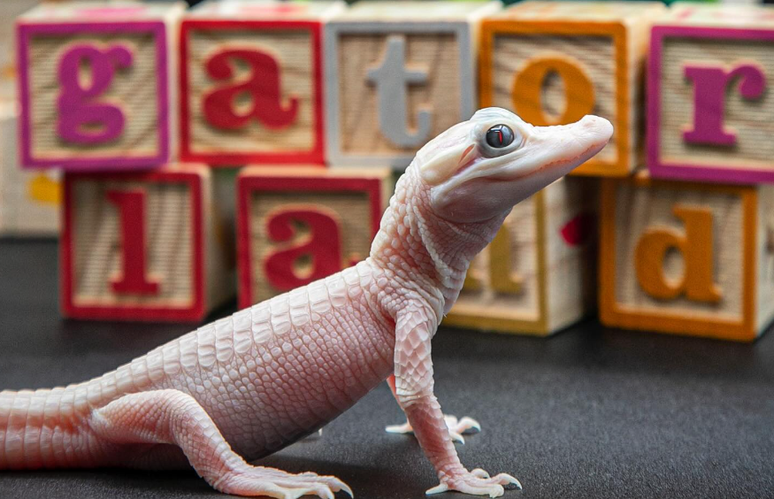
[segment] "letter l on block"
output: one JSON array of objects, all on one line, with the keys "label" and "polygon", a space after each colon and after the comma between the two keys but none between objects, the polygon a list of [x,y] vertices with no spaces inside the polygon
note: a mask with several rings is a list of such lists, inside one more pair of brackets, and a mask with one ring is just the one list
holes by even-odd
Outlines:
[{"label": "letter l on block", "polygon": [[107,199],[118,207],[119,212],[121,231],[121,245],[123,258],[122,267],[122,276],[111,283],[114,293],[123,294],[154,295],[159,293],[159,283],[149,280],[146,275],[145,201],[146,193],[141,190],[132,190],[128,191],[107,191]]}]

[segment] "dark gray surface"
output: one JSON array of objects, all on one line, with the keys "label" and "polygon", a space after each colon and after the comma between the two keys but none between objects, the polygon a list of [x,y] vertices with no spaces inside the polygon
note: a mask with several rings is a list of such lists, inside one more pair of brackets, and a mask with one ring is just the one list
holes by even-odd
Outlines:
[{"label": "dark gray surface", "polygon": [[[524,485],[524,492],[507,491],[504,498],[699,498],[774,498],[774,337],[770,334],[752,345],[606,330],[592,320],[550,339],[486,335],[442,329],[433,343],[438,396],[447,413],[476,417],[484,429],[457,448],[465,465],[514,474]],[[190,329],[186,326],[95,323],[61,320],[57,308],[56,247],[54,243],[0,241],[0,389],[40,388],[80,381],[99,375]],[[403,419],[384,384],[326,428],[322,438],[299,443],[262,462],[294,472],[311,471],[338,476],[350,484],[360,499],[403,499],[424,497],[423,491],[437,484],[433,472],[413,438],[384,434],[383,427]],[[83,471],[0,472],[0,498],[186,498],[219,496],[192,472],[142,472],[108,469]]]}]

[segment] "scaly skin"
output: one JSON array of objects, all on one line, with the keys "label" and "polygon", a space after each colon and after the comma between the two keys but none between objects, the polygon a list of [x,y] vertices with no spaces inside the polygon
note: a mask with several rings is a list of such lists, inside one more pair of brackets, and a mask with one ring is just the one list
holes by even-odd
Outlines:
[{"label": "scaly skin", "polygon": [[[84,383],[50,390],[0,392],[0,469],[117,466],[157,469],[191,467],[219,491],[238,495],[295,498],[310,494],[329,499],[339,489],[352,493],[340,479],[307,473],[297,475],[247,464],[293,442],[330,422],[390,375],[394,393],[424,451],[437,473],[441,484],[427,493],[452,490],[495,497],[503,494],[504,486],[519,483],[507,473],[491,477],[482,470],[468,471],[459,460],[434,391],[430,342],[440,321],[458,297],[470,260],[491,241],[512,206],[592,156],[604,146],[613,130],[607,121],[592,117],[564,127],[534,128],[503,109],[486,109],[427,144],[401,178],[367,259],[333,276],[256,305],[183,336],[110,373]],[[502,122],[517,132],[512,145],[496,149],[484,142],[487,129]]]}]

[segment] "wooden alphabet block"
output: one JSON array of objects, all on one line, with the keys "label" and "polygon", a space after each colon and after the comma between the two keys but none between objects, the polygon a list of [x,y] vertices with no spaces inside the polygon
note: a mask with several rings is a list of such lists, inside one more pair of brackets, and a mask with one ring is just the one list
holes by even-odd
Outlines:
[{"label": "wooden alphabet block", "polygon": [[600,308],[602,322],[611,326],[710,337],[740,341],[752,341],[763,331],[774,316],[774,187],[720,185],[651,180],[644,172],[631,180],[607,181],[603,186]]},{"label": "wooden alphabet block", "polygon": [[45,167],[61,166],[70,169],[133,169],[157,166],[169,160],[170,138],[170,115],[168,91],[171,68],[169,42],[176,20],[182,12],[182,4],[86,3],[43,4],[17,19],[18,63],[20,74],[21,134],[21,158],[24,166]]},{"label": "wooden alphabet block", "polygon": [[15,237],[59,237],[59,210],[61,195],[60,175],[58,171],[22,171],[18,162],[17,149],[17,118],[14,104],[0,105],[0,235]]},{"label": "wooden alphabet block", "polygon": [[323,21],[344,8],[344,3],[330,2],[291,3],[234,1],[230,2],[211,2],[192,10],[183,20],[181,31],[181,158],[186,161],[202,161],[212,165],[231,165],[251,163],[269,163],[324,164],[323,88],[321,50]]},{"label": "wooden alphabet block", "polygon": [[774,8],[746,6],[703,6],[685,5],[674,9],[653,26],[648,79],[648,104],[647,165],[653,177],[737,183],[774,182],[774,96]]},{"label": "wooden alphabet block", "polygon": [[498,3],[415,2],[361,2],[333,18],[325,27],[325,74],[329,89],[326,94],[328,161],[331,165],[407,167],[418,149],[431,138],[460,121],[468,119],[475,110],[474,48],[471,39],[480,18],[500,8]]},{"label": "wooden alphabet block", "polygon": [[61,302],[65,316],[82,319],[104,319],[158,321],[200,321],[212,309],[234,295],[235,283],[231,236],[225,214],[218,209],[214,193],[216,189],[213,173],[202,165],[173,165],[157,171],[141,173],[69,173],[65,175],[64,194],[64,227],[61,246]]},{"label": "wooden alphabet block", "polygon": [[540,126],[564,124],[576,121],[588,113],[608,118],[614,125],[615,131],[608,145],[596,156],[575,170],[572,174],[607,176],[626,176],[638,165],[642,91],[641,78],[643,74],[649,28],[653,18],[664,9],[662,4],[653,2],[611,3],[591,2],[523,2],[486,19],[482,22],[480,50],[480,103],[482,107],[497,106],[513,110],[526,121]]},{"label": "wooden alphabet block", "polygon": [[245,307],[335,273],[367,257],[392,187],[390,171],[382,169],[356,170],[343,169],[327,170],[317,168],[275,169],[262,167],[244,169],[238,180],[239,299],[240,307]]},{"label": "wooden alphabet block", "polygon": [[594,290],[596,236],[596,180],[568,177],[554,183],[516,206],[491,244],[472,262],[462,291],[457,302],[442,324],[474,329],[547,336],[570,325],[585,315],[594,305]]}]

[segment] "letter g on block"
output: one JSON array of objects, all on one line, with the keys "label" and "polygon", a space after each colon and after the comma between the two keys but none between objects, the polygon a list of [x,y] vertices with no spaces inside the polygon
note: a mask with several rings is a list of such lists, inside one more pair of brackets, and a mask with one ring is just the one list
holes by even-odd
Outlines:
[{"label": "letter g on block", "polygon": [[[63,55],[58,68],[58,74],[61,87],[61,92],[57,100],[58,121],[57,126],[57,133],[64,141],[81,145],[93,145],[111,141],[118,138],[124,130],[125,117],[120,107],[110,104],[93,102],[95,99],[106,92],[113,81],[116,69],[132,66],[133,58],[131,51],[123,45],[113,45],[104,50],[89,44],[74,45]],[[90,69],[90,81],[85,85],[81,69],[84,65]]]}]

